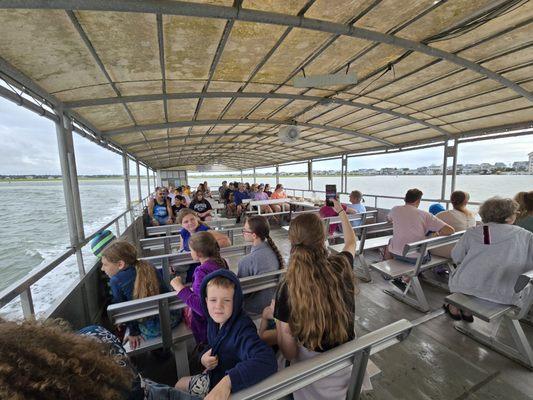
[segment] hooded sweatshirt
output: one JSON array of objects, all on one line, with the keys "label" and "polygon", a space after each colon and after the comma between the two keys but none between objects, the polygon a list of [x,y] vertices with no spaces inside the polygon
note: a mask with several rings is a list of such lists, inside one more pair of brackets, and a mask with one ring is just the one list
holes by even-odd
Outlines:
[{"label": "hooded sweatshirt", "polygon": [[[208,321],[208,328],[207,333],[209,346],[206,351],[211,349],[211,354],[218,356],[218,366],[210,371],[210,390],[226,375],[229,375],[231,382],[231,389],[233,393],[253,385],[273,374],[277,371],[277,362],[273,350],[259,338],[256,326],[243,309],[243,294],[238,278],[232,271],[221,269],[210,274],[203,279],[201,290],[202,305]],[[232,281],[235,285],[233,301],[233,312],[229,320],[221,326],[212,319],[209,315],[206,302],[208,281],[218,276],[222,276]]]},{"label": "hooded sweatshirt", "polygon": [[207,313],[202,306],[202,302],[206,301],[201,299],[201,285],[204,277],[222,267],[213,260],[209,259],[194,269],[193,281],[191,287],[184,287],[177,295],[181,300],[189,306],[192,311],[191,325],[191,329],[197,343],[207,343],[207,322],[206,317]]},{"label": "hooded sweatshirt", "polygon": [[514,286],[519,275],[533,269],[533,233],[517,226],[500,223],[489,223],[467,230],[452,251],[452,257],[455,263],[460,264],[456,270],[452,272],[449,281],[450,292],[459,292],[501,304],[520,305],[520,296],[514,293]]}]

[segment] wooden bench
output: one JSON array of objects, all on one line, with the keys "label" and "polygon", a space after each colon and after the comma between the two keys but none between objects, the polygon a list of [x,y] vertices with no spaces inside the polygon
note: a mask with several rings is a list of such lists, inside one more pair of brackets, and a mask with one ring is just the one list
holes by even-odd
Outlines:
[{"label": "wooden bench", "polygon": [[[183,322],[173,329],[171,328],[170,311],[184,309],[187,305],[177,297],[176,292],[172,291],[167,293],[110,305],[107,309],[109,320],[114,324],[120,324],[148,317],[158,316],[160,320],[161,336],[148,340],[143,340],[138,348],[132,350],[128,343],[124,346],[128,354],[134,355],[160,348],[171,349],[174,353],[178,377],[190,375],[186,341],[192,338],[192,332]],[[278,287],[279,283],[287,270],[284,269],[263,274],[239,279],[244,295],[267,289]]]},{"label": "wooden bench", "polygon": [[[356,275],[361,280],[365,282],[370,282],[371,278],[369,264],[364,255],[364,251],[375,250],[386,247],[393,235],[377,236],[379,237],[368,238],[368,235],[387,233],[392,231],[392,224],[389,222],[380,222],[378,223],[364,224],[354,228],[355,232],[359,232],[359,238],[355,256],[359,260],[360,266],[355,268]],[[344,242],[336,245],[329,246],[330,251],[334,253],[341,252],[344,246]]]},{"label": "wooden bench", "polygon": [[[162,268],[163,276],[164,280],[170,290],[169,284],[172,273],[181,274],[183,279],[190,265],[194,263],[190,252],[182,252],[180,253],[172,253],[147,257],[143,257],[140,259],[148,262],[157,268]],[[223,258],[249,254],[252,246],[249,244],[245,243],[221,248],[220,253]]]},{"label": "wooden bench", "polygon": [[[446,297],[445,302],[463,310],[468,311],[483,322],[468,323],[461,321],[455,322],[455,328],[460,332],[530,369],[533,370],[533,351],[530,343],[523,330],[520,320],[526,316],[532,308],[533,300],[533,270],[525,274],[519,276],[514,288],[515,293],[521,293],[523,302],[521,307],[499,304],[460,293],[454,293]],[[503,342],[498,334],[503,325],[511,335],[512,343]]]},{"label": "wooden bench", "polygon": [[396,290],[385,290],[386,293],[407,304],[421,311],[426,312],[430,310],[430,308],[419,279],[419,275],[423,272],[438,265],[446,264],[451,268],[453,268],[452,260],[432,255],[430,262],[423,264],[424,255],[426,255],[428,250],[456,242],[460,239],[465,231],[461,231],[448,236],[433,237],[405,245],[403,252],[404,257],[409,256],[416,257],[416,262],[413,264],[395,259],[373,263],[369,266],[386,277],[393,279],[404,276],[409,277],[409,281],[406,286],[403,292]]},{"label": "wooden bench", "polygon": [[369,359],[369,356],[381,351],[406,339],[413,327],[413,323],[403,319],[320,354],[310,359],[293,364],[255,385],[231,395],[230,400],[271,400],[284,398],[295,391],[313,383],[340,370],[351,367],[351,374],[348,384],[346,399],[352,400],[359,398]]}]

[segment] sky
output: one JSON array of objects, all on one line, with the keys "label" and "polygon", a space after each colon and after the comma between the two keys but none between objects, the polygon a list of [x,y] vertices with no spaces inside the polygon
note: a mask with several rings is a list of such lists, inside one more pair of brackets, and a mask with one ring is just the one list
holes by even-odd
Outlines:
[{"label": "sky", "polygon": [[[35,174],[58,175],[60,171],[55,126],[51,121],[0,97],[0,170],[1,175],[22,175]],[[460,144],[458,163],[504,162],[508,164],[517,161],[527,161],[527,154],[533,151],[533,134],[525,136]],[[117,175],[122,174],[122,158],[115,154],[74,133],[74,141],[78,175],[93,175],[102,174]],[[359,157],[350,159],[348,169],[394,167],[413,168],[435,164],[442,164],[442,147],[410,151],[386,155]],[[340,160],[314,162],[314,170],[340,170]],[[280,171],[306,171],[306,165],[280,167]],[[131,163],[131,173],[136,173]],[[272,169],[265,170],[261,172],[272,172]]]}]

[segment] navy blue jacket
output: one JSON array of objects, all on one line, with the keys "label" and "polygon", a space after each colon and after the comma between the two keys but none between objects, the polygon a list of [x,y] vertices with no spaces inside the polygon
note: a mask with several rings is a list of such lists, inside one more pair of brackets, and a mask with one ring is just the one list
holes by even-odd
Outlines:
[{"label": "navy blue jacket", "polygon": [[[231,380],[231,391],[235,392],[253,385],[273,374],[277,371],[277,364],[274,352],[268,345],[259,338],[256,326],[243,309],[243,296],[238,277],[232,271],[221,269],[206,276],[202,282],[201,291],[202,304],[205,313],[208,317],[208,346],[207,350],[212,349],[211,354],[218,356],[218,366],[210,371],[210,382],[211,390],[227,374]],[[220,327],[209,315],[206,302],[207,290],[207,283],[216,276],[222,276],[227,278],[235,284],[235,289],[233,301],[233,313],[229,320]]]}]

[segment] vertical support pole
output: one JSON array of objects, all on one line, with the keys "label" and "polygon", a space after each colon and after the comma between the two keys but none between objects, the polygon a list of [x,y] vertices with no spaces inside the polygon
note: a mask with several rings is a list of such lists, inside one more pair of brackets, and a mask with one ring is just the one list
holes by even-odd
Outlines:
[{"label": "vertical support pole", "polygon": [[156,172],[154,171],[152,171],[153,179],[154,188],[158,186],[157,183],[156,176]]},{"label": "vertical support pole", "polygon": [[142,206],[141,204],[142,200],[141,181],[140,174],[140,165],[138,159],[136,162],[136,169],[137,181],[138,199],[139,205]]},{"label": "vertical support pole", "polygon": [[129,180],[130,176],[129,169],[129,161],[128,157],[126,153],[123,153],[122,157],[123,159],[123,170],[124,184],[126,203],[126,208],[128,211],[131,207],[131,197]]},{"label": "vertical support pole", "polygon": [[241,182],[244,183],[243,176],[243,171],[241,168],[240,173]]},{"label": "vertical support pole", "polygon": [[313,175],[312,160],[308,160],[307,171],[308,185],[308,189],[309,191],[313,191]]},{"label": "vertical support pole", "polygon": [[276,177],[276,185],[279,184],[279,165],[276,165],[275,173]]},{"label": "vertical support pole", "polygon": [[[59,119],[56,125],[56,135],[58,143],[58,151],[62,175],[62,179],[65,202],[70,243],[75,251],[80,279],[83,279],[85,275],[83,256],[80,245],[80,235],[82,241],[84,237],[83,221],[82,217],[76,168],[72,134],[72,124],[69,118],[64,114],[62,109],[59,109],[57,114]],[[89,324],[90,322],[87,299],[87,293],[84,283],[81,288],[84,317],[84,323]]]},{"label": "vertical support pole", "polygon": [[452,172],[451,185],[451,192],[454,192],[456,187],[457,164],[458,158],[458,139],[454,139],[453,156]]},{"label": "vertical support pole", "polygon": [[446,188],[447,170],[448,148],[448,141],[446,141],[444,147],[443,165],[442,178],[441,195],[441,199],[445,199],[446,197]]},{"label": "vertical support pole", "polygon": [[254,166],[253,171],[253,181],[255,185],[257,183],[256,174],[256,169]]},{"label": "vertical support pole", "polygon": [[150,176],[148,167],[146,167],[147,181],[148,192],[148,196],[150,196],[151,192],[150,183]]},{"label": "vertical support pole", "polygon": [[341,191],[342,193],[347,192],[347,156],[348,155],[344,154],[341,159]]}]

